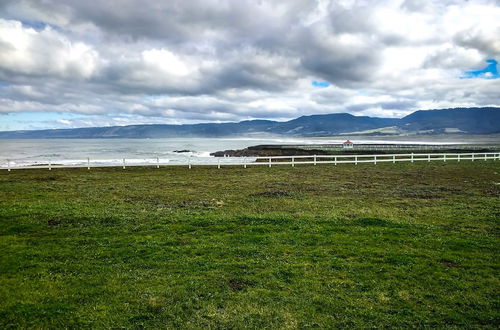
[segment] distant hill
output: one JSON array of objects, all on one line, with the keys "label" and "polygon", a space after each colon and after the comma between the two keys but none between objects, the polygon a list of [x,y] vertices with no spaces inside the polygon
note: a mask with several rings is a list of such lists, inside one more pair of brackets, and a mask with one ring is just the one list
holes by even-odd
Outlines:
[{"label": "distant hill", "polygon": [[342,134],[443,134],[450,133],[473,134],[483,134],[500,133],[500,108],[494,107],[485,108],[461,108],[437,110],[420,110],[400,119],[355,116],[346,113],[304,116],[289,121],[283,122],[264,120],[253,120],[236,123],[212,123],[181,125],[141,125],[63,129],[12,131],[0,132],[0,139],[74,138],[155,138],[178,137],[216,137],[262,135],[307,136],[328,136]]},{"label": "distant hill", "polygon": [[429,131],[432,133],[453,133],[455,129],[457,133],[481,134],[496,133],[500,132],[500,108],[492,107],[488,108],[463,108],[436,110],[424,110],[417,111],[401,119],[398,125],[402,130],[412,132],[419,131],[424,132]]},{"label": "distant hill", "polygon": [[315,115],[307,116],[303,116],[296,119],[280,123],[271,129],[274,134],[301,136],[326,136],[363,130],[366,130],[395,125],[399,119],[378,118],[362,116],[355,116],[345,113],[341,113],[339,114]]}]

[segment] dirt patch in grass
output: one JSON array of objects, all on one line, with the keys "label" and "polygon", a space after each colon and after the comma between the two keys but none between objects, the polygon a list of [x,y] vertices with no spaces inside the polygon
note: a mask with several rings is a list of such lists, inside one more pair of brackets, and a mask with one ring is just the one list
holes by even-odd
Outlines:
[{"label": "dirt patch in grass", "polygon": [[177,240],[180,244],[184,245],[190,243],[192,239],[190,238],[180,237],[182,238],[178,238]]},{"label": "dirt patch in grass", "polygon": [[405,198],[425,199],[436,199],[444,197],[431,192],[421,191],[404,191],[398,194],[398,195]]},{"label": "dirt patch in grass", "polygon": [[443,259],[442,258],[439,262],[444,266],[450,268],[459,268],[460,266],[459,264],[449,260]]},{"label": "dirt patch in grass", "polygon": [[61,223],[60,222],[59,220],[51,219],[53,220],[48,220],[48,225],[51,226],[57,226]]},{"label": "dirt patch in grass", "polygon": [[447,196],[452,195],[463,194],[464,192],[457,189],[450,188],[446,187],[429,187],[421,188],[409,187],[406,189],[400,189],[393,192],[399,197],[405,198],[426,199],[434,199],[443,198]]},{"label": "dirt patch in grass", "polygon": [[230,279],[228,283],[229,287],[234,291],[240,291],[246,288],[247,287],[253,287],[255,284],[253,282],[245,280],[239,279]]},{"label": "dirt patch in grass", "polygon": [[500,197],[500,185],[493,185],[490,187],[485,189],[485,190],[483,193],[484,196],[491,197]]},{"label": "dirt patch in grass", "polygon": [[42,182],[47,182],[54,181],[58,180],[58,177],[54,176],[46,176],[42,177],[38,177],[34,179],[37,181]]},{"label": "dirt patch in grass", "polygon": [[268,190],[263,192],[255,193],[248,196],[252,197],[256,197],[273,198],[294,197],[294,193],[288,191],[282,190]]},{"label": "dirt patch in grass", "polygon": [[182,208],[180,209],[191,208],[195,209],[204,208],[214,208],[221,207],[225,205],[225,202],[221,200],[213,199],[205,199],[203,200],[190,200],[182,201],[178,203],[174,203],[170,205],[171,207],[176,208]]},{"label": "dirt patch in grass", "polygon": [[164,200],[164,197],[149,197],[135,196],[131,196],[123,200],[125,203],[138,204],[142,204],[155,210],[173,210],[186,209],[215,208],[224,206],[226,202],[215,198],[211,199],[193,200],[188,199],[180,201],[172,201]]}]

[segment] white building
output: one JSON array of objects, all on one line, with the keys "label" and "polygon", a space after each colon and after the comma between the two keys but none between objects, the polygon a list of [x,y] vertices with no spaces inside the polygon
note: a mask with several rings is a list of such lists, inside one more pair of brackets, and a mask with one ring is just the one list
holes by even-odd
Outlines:
[{"label": "white building", "polygon": [[351,140],[346,140],[348,141],[343,142],[343,149],[353,149],[353,142],[349,141]]}]

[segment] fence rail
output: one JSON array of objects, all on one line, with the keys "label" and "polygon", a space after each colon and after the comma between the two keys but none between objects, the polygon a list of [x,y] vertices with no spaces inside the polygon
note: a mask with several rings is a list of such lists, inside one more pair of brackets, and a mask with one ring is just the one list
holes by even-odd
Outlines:
[{"label": "fence rail", "polygon": [[89,158],[79,164],[66,165],[60,164],[56,161],[48,160],[46,164],[32,165],[24,165],[22,166],[14,164],[9,160],[0,165],[0,170],[5,170],[10,171],[14,169],[46,169],[50,170],[60,168],[87,168],[89,171],[91,168],[112,167],[121,167],[125,169],[128,167],[154,167],[158,168],[166,166],[185,166],[190,169],[194,166],[216,166],[220,168],[223,166],[241,166],[245,167],[262,165],[270,167],[280,165],[288,165],[293,167],[297,165],[340,164],[356,164],[369,163],[374,164],[386,162],[397,163],[395,162],[441,161],[445,162],[450,161],[475,161],[500,160],[500,152],[484,152],[482,153],[419,153],[397,154],[361,155],[315,155],[293,156],[248,157],[243,157],[233,161],[232,160],[226,161],[224,158],[221,163],[221,158],[211,158],[209,162],[205,162],[193,163],[190,158],[184,163],[172,163],[160,161],[159,158],[152,158],[150,162],[137,162],[137,159],[128,159],[124,158],[112,164],[107,164],[99,163],[99,160],[92,160]]},{"label": "fence rail", "polygon": [[[377,144],[369,143],[371,144],[356,143],[348,150],[363,151],[376,151],[403,150],[411,152],[413,151],[422,152],[436,150],[445,150],[451,152],[465,152],[469,151],[484,152],[494,152],[499,148],[499,144],[416,144]],[[313,150],[336,151],[344,150],[343,144],[308,144],[306,145],[280,145],[280,148],[285,149],[294,148],[292,149]],[[269,148],[273,149],[274,145],[264,145],[263,148],[269,147]]]}]

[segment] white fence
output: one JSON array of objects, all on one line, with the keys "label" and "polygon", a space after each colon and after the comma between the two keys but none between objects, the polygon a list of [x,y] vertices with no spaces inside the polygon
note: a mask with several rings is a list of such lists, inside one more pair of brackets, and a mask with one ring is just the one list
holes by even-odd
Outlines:
[{"label": "white fence", "polygon": [[46,169],[50,170],[58,168],[88,168],[86,169],[105,167],[121,167],[125,169],[128,167],[153,167],[160,168],[160,166],[185,166],[190,169],[194,166],[216,166],[220,168],[223,166],[242,166],[244,167],[261,165],[270,167],[278,165],[285,165],[292,166],[306,164],[331,164],[335,165],[342,164],[354,164],[369,163],[374,164],[386,162],[393,163],[400,162],[437,161],[441,161],[445,162],[450,161],[479,161],[496,160],[500,159],[500,152],[489,152],[485,153],[422,153],[400,154],[356,155],[316,155],[294,156],[250,157],[244,157],[228,159],[222,158],[210,158],[210,161],[193,163],[190,158],[184,163],[171,163],[162,161],[158,158],[154,158],[147,162],[142,162],[135,159],[128,159],[124,158],[111,164],[104,164],[98,160],[92,160],[88,158],[78,164],[66,165],[61,164],[56,161],[48,160],[46,164],[28,165],[17,165],[9,160],[0,165],[0,170],[27,169]]}]

